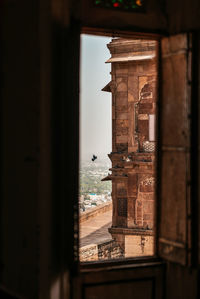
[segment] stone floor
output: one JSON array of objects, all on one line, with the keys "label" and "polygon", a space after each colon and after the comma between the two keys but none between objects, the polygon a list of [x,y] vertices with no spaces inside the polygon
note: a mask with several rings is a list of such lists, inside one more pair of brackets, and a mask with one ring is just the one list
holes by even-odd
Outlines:
[{"label": "stone floor", "polygon": [[82,223],[81,222],[80,229],[80,248],[87,245],[100,243],[112,239],[111,236],[108,231],[108,228],[111,227],[112,212],[111,210],[104,213],[100,214],[93,218]]}]

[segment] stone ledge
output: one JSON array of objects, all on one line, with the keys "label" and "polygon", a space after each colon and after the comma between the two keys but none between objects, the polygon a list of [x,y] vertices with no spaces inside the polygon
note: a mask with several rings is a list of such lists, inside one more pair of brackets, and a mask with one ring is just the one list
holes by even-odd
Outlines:
[{"label": "stone ledge", "polygon": [[108,211],[112,210],[112,202],[108,202],[110,203],[106,203],[98,206],[94,208],[92,208],[87,211],[80,213],[79,223],[82,223],[88,220],[93,218],[102,213],[104,213]]},{"label": "stone ledge", "polygon": [[142,229],[134,228],[122,228],[116,227],[118,228],[112,227],[110,228],[108,228],[109,233],[113,234],[112,235],[116,234],[133,235],[138,235],[153,236],[154,234],[153,230]]}]

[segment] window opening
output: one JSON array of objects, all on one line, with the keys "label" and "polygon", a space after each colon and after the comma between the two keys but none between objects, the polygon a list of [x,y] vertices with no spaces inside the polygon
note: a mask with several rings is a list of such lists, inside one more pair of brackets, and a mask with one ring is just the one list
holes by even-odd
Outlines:
[{"label": "window opening", "polygon": [[155,141],[155,114],[149,114],[149,141]]},{"label": "window opening", "polygon": [[81,106],[81,120],[80,124],[81,140],[79,203],[80,215],[80,241],[79,256],[81,262],[154,255],[154,226],[155,162],[155,128],[157,93],[157,42],[138,39],[110,38],[82,35],[81,40],[81,94],[80,98]]}]

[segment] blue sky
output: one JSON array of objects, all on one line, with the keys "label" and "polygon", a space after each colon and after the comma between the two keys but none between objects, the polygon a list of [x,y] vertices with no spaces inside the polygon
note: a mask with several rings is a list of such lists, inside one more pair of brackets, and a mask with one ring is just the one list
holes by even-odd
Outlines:
[{"label": "blue sky", "polygon": [[111,41],[111,38],[88,35],[81,35],[81,49],[80,78],[80,152],[81,159],[89,159],[94,154],[101,156],[111,152],[112,135],[111,134],[111,93],[100,91],[111,79],[110,72],[111,65],[104,62],[111,56],[106,45]]}]

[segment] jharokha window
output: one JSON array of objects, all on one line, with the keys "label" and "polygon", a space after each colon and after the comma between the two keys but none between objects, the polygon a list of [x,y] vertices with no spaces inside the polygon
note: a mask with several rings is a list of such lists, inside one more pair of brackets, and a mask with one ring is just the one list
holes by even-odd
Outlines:
[{"label": "jharokha window", "polygon": [[[105,70],[104,77],[106,81],[103,86],[99,86],[98,95],[92,99],[98,103],[94,107],[101,115],[97,126],[102,127],[105,121],[107,124],[103,134],[93,132],[94,124],[90,123],[91,132],[90,136],[94,143],[97,138],[101,144],[105,142],[104,138],[110,138],[106,152],[99,153],[97,148],[91,146],[87,161],[80,159],[80,199],[79,203],[80,209],[80,241],[79,256],[81,262],[146,256],[154,255],[154,218],[155,196],[155,166],[156,134],[155,130],[157,93],[157,42],[150,40],[115,38],[110,39],[82,35],[82,47],[87,39],[90,44],[89,51],[94,51],[90,56],[94,61],[93,70],[99,65],[101,59],[100,55],[94,58],[95,52],[98,52],[98,42],[95,50],[95,40],[100,38],[106,54],[101,63]],[[92,122],[94,112],[91,111],[91,105],[87,108],[81,95],[81,113],[87,114],[86,120]],[[81,93],[87,87],[87,99],[91,89],[83,84],[86,74],[82,66],[81,73]],[[103,71],[96,69],[96,76],[90,79],[90,84],[95,85]],[[83,122],[86,117],[82,114],[81,129],[82,138],[81,145],[84,141]],[[106,100],[104,110],[98,109],[100,102]],[[84,65],[84,56],[82,52],[82,65]],[[84,147],[82,146],[81,152],[83,155]]]}]

